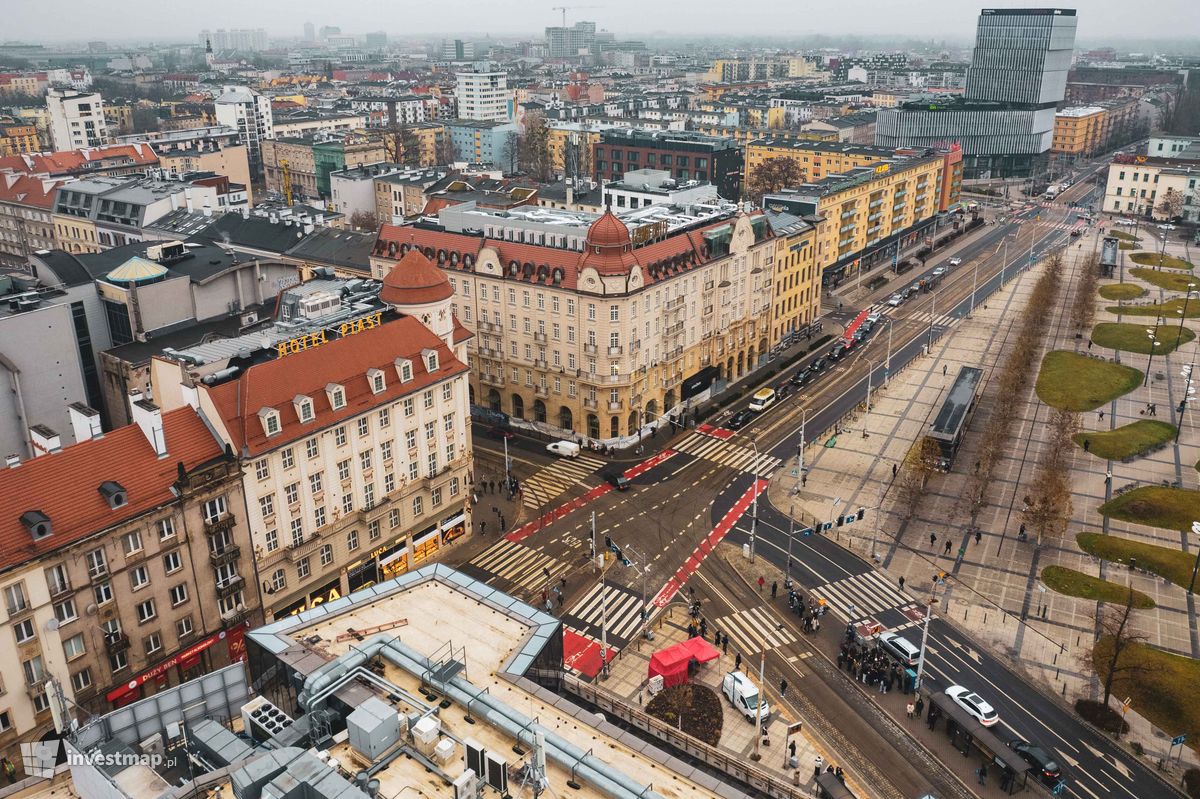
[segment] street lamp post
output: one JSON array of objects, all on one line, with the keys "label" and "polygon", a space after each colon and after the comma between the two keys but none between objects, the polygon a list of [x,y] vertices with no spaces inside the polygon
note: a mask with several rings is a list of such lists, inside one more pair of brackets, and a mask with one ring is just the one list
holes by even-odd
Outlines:
[{"label": "street lamp post", "polygon": [[[1193,594],[1198,570],[1200,570],[1200,545],[1197,548],[1197,555],[1188,589],[1189,595]],[[1200,536],[1200,522],[1193,521],[1191,527],[1193,533]]]},{"label": "street lamp post", "polygon": [[1175,348],[1178,349],[1180,342],[1183,327],[1189,300],[1192,295],[1197,284],[1189,281],[1188,286],[1188,290],[1185,295],[1185,302],[1182,311],[1178,312],[1181,314],[1179,328]]},{"label": "street lamp post", "polygon": [[1187,405],[1194,394],[1196,390],[1193,384],[1194,354],[1193,355],[1193,362],[1182,369],[1181,374],[1185,381],[1184,385],[1185,391],[1184,396],[1179,405],[1177,430],[1174,443],[1178,443],[1182,428]]},{"label": "street lamp post", "polygon": [[893,320],[890,316],[888,319],[888,328],[887,351],[885,366],[885,383],[890,381],[890,361],[892,349],[892,334]]},{"label": "street lamp post", "polygon": [[976,296],[979,259],[975,257],[974,264],[971,295],[968,316],[974,311],[976,304]]},{"label": "street lamp post", "polygon": [[920,654],[915,681],[914,690],[918,692],[921,686],[927,653],[927,647],[930,622],[936,602],[936,590],[939,583],[945,581],[945,572],[939,572],[934,578],[925,616],[922,636]]},{"label": "street lamp post", "polygon": [[1143,386],[1147,386],[1151,372],[1152,363],[1155,347],[1160,346],[1160,342],[1156,338],[1154,331],[1147,329],[1147,336],[1151,346],[1148,359],[1147,369],[1144,381]]},{"label": "street lamp post", "polygon": [[932,351],[934,325],[934,321],[936,314],[936,298],[937,294],[935,290],[931,290],[931,301],[932,299],[928,333],[927,352],[931,353]]},{"label": "street lamp post", "polygon": [[756,535],[758,516],[758,495],[759,455],[756,440],[752,437],[750,440],[755,456],[752,489],[754,493],[752,503],[752,523],[749,541],[750,559],[751,563],[755,562],[756,556],[755,552],[756,548]]},{"label": "street lamp post", "polygon": [[[876,362],[866,358],[868,366],[866,401],[866,410],[869,412],[871,408],[872,380],[873,372],[876,366]],[[864,431],[865,429],[865,420],[864,422]]]}]

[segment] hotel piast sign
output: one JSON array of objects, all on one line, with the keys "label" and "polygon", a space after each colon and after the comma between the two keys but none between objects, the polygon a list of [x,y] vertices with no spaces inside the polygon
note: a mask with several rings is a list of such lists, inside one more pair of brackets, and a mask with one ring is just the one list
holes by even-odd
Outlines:
[{"label": "hotel piast sign", "polygon": [[320,330],[277,343],[276,348],[278,357],[283,357],[320,346],[335,338],[344,337],[378,327],[382,324],[382,311],[371,315],[346,321],[335,327]]}]

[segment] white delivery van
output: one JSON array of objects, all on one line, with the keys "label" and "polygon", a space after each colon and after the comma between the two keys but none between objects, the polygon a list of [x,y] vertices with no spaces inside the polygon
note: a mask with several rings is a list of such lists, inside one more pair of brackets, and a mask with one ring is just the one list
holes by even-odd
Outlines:
[{"label": "white delivery van", "polygon": [[756,412],[761,412],[772,405],[776,400],[776,391],[771,388],[763,388],[754,394],[749,405],[750,410]]},{"label": "white delivery van", "polygon": [[769,716],[769,707],[766,701],[762,699],[761,717],[759,711],[760,694],[757,688],[743,672],[736,671],[726,673],[722,682],[722,691],[737,712],[744,716],[749,722],[754,723],[757,717],[765,722]]},{"label": "white delivery van", "polygon": [[571,441],[560,440],[547,445],[546,450],[560,456],[574,458],[579,456],[580,452],[580,445]]}]

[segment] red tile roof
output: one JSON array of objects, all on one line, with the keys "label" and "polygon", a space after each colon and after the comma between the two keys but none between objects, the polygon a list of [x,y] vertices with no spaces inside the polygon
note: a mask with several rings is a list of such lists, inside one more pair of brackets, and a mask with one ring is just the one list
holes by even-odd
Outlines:
[{"label": "red tile roof", "polygon": [[[311,434],[337,422],[393,402],[467,370],[466,366],[455,358],[449,347],[415,317],[404,316],[385,321],[381,326],[250,367],[234,379],[213,387],[200,387],[209,392],[237,449],[251,457]],[[279,412],[281,432],[268,439],[258,415],[262,408],[272,408]],[[292,400],[299,394],[313,399],[314,421],[301,424]],[[325,388],[330,382],[344,387],[346,405],[336,412],[331,406]],[[371,392],[366,372],[375,367],[385,372],[385,391],[377,395]],[[413,380],[401,384],[394,363],[399,356],[412,360]],[[438,352],[439,370],[429,374],[420,355],[427,348]]]},{"label": "red tile roof", "polygon": [[379,296],[382,301],[395,306],[410,305],[421,305],[450,299],[454,293],[445,275],[433,265],[430,259],[418,250],[409,250],[392,268],[384,278]]},{"label": "red tile roof", "polygon": [[49,210],[53,208],[55,190],[65,182],[52,180],[35,175],[6,173],[0,172],[0,202],[7,202]]},{"label": "red tile roof", "polygon": [[[186,407],[163,413],[164,434],[168,455],[159,459],[138,425],[124,426],[97,439],[67,447],[58,453],[29,460],[14,468],[0,470],[0,496],[5,497],[0,515],[0,570],[6,570],[38,555],[55,550],[174,500],[170,489],[177,478],[177,463],[189,469],[220,456],[224,450],[192,408]],[[36,543],[19,517],[29,510],[39,510],[51,519],[52,535]],[[98,488],[103,481],[117,481],[127,492],[127,505],[112,510]]]},{"label": "red tile roof", "polygon": [[106,162],[118,160],[127,161],[118,165],[123,167],[152,166],[157,164],[160,159],[148,143],[135,144],[113,145],[94,148],[0,157],[0,169],[8,168],[18,172],[41,173],[57,176],[76,174],[104,167]]}]

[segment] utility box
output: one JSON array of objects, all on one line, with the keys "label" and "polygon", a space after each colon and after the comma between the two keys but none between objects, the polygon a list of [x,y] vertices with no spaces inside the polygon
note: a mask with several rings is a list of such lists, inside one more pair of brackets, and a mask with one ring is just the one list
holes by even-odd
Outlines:
[{"label": "utility box", "polygon": [[400,719],[395,709],[377,697],[371,697],[358,706],[346,719],[349,743],[352,749],[373,762],[377,760],[400,739]]}]

